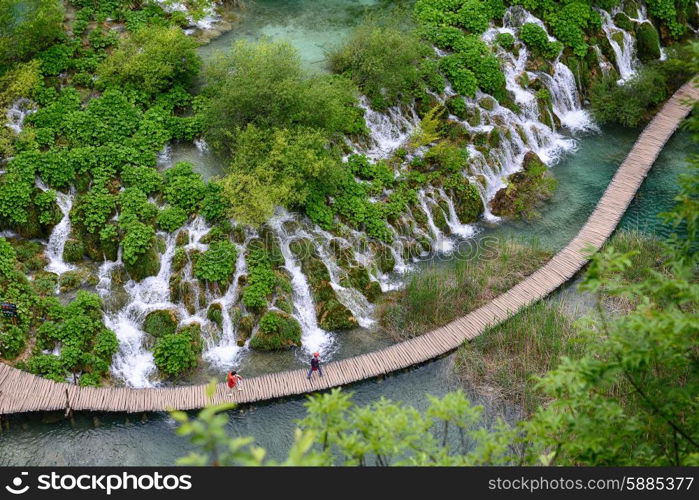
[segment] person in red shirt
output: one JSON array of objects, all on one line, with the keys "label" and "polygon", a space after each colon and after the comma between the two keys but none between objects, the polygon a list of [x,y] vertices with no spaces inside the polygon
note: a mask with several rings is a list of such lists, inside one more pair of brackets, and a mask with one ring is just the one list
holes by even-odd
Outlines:
[{"label": "person in red shirt", "polygon": [[237,386],[237,391],[242,391],[242,389],[239,385],[239,383],[243,378],[239,375],[238,375],[236,371],[230,371],[227,376],[227,384],[229,389],[228,396],[232,395],[232,390]]}]

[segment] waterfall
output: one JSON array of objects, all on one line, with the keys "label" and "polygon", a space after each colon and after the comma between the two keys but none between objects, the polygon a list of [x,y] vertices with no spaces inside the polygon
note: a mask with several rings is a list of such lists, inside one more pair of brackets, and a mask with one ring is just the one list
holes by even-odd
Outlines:
[{"label": "waterfall", "polygon": [[[49,237],[45,253],[48,260],[45,270],[60,275],[66,272],[74,270],[76,266],[66,263],[63,259],[63,253],[65,245],[71,231],[70,211],[71,211],[75,190],[71,187],[69,194],[56,190],[56,202],[63,216],[59,223],[55,225]],[[36,184],[39,189],[46,191],[49,189],[41,180],[37,178]]]},{"label": "waterfall", "polygon": [[7,121],[6,126],[11,129],[14,133],[19,134],[22,132],[25,120],[27,116],[35,112],[36,110],[30,100],[25,98],[20,98],[15,100],[11,107],[7,110],[6,115]]},{"label": "waterfall", "polygon": [[440,211],[441,209],[433,199],[429,198],[423,189],[418,190],[418,199],[419,205],[426,217],[428,227],[432,235],[432,245],[433,251],[440,253],[448,254],[452,252],[454,248],[454,244],[452,240],[444,236],[443,232],[435,224],[432,212],[428,205],[428,201],[436,206]]},{"label": "waterfall", "polygon": [[[610,14],[604,10],[598,9],[602,19],[602,28],[615,54],[617,68],[620,76],[619,84],[623,83],[633,76],[639,63],[635,52],[635,39],[630,33],[618,27],[614,24]],[[615,38],[616,33],[621,33],[622,37],[621,44]]]},{"label": "waterfall", "polygon": [[370,132],[371,145],[363,153],[373,159],[386,158],[407,141],[412,132],[419,123],[419,119],[413,108],[410,106],[410,116],[406,117],[398,106],[388,108],[387,113],[381,113],[373,110],[369,105],[368,100],[364,95],[359,98],[359,107],[364,110],[364,116],[366,124]]},{"label": "waterfall", "polygon": [[194,139],[194,144],[196,148],[200,154],[205,154],[209,152],[209,146],[207,142],[202,138],[196,138],[198,139]]},{"label": "waterfall", "polygon": [[[131,280],[123,286],[128,296],[128,301],[125,307],[114,313],[105,313],[105,325],[116,333],[119,344],[119,350],[113,359],[112,372],[114,376],[123,380],[129,387],[151,387],[156,384],[150,379],[156,370],[152,352],[145,347],[146,333],[140,328],[148,313],[154,310],[174,308],[170,301],[169,279],[171,275],[171,266],[176,244],[176,234],[159,233],[158,237],[166,237],[166,248],[160,259],[161,266],[157,275],[145,278],[140,284]],[[107,284],[108,277],[100,275],[100,282],[105,284],[97,289],[101,295],[110,293]],[[110,265],[106,263],[99,269],[109,273]]]},{"label": "waterfall", "polygon": [[229,370],[235,367],[242,353],[247,348],[237,345],[236,333],[230,313],[231,308],[235,305],[240,296],[240,291],[239,283],[241,276],[247,273],[247,266],[245,258],[246,246],[250,238],[247,238],[243,245],[237,246],[238,252],[236,263],[236,269],[232,281],[224,295],[219,299],[213,302],[221,305],[222,319],[222,333],[220,339],[216,342],[209,342],[202,358],[207,361],[214,367]]},{"label": "waterfall", "polygon": [[452,234],[456,235],[462,238],[467,238],[472,237],[475,233],[475,229],[473,225],[466,224],[462,224],[457,216],[453,201],[446,193],[441,186],[438,190],[440,197],[446,202],[448,209],[447,217],[446,220]]},{"label": "waterfall", "polygon": [[[311,237],[311,240],[316,242],[316,250],[319,256],[324,263],[328,271],[330,278],[330,283],[337,297],[339,302],[347,308],[357,320],[359,326],[365,328],[369,327],[376,322],[372,317],[373,307],[362,293],[355,289],[350,287],[345,287],[340,283],[343,272],[336,262],[334,257],[327,247],[328,243],[334,239],[333,235],[318,228],[317,234],[322,241],[321,243]],[[304,232],[303,236],[310,236]]]},{"label": "waterfall", "polygon": [[318,326],[312,295],[306,278],[290,247],[293,238],[289,235],[284,227],[284,223],[294,219],[282,208],[268,223],[279,239],[281,251],[284,259],[284,267],[291,274],[293,292],[292,296],[294,309],[293,316],[300,323],[302,330],[302,343],[305,350],[310,353],[315,352],[328,353],[334,341],[332,336]]},{"label": "waterfall", "polygon": [[562,125],[569,129],[572,132],[580,132],[598,130],[589,113],[581,107],[580,99],[578,93],[574,75],[570,69],[563,63],[558,60],[555,64],[554,76],[548,82],[547,88],[551,94],[552,99],[553,111],[558,117]]}]

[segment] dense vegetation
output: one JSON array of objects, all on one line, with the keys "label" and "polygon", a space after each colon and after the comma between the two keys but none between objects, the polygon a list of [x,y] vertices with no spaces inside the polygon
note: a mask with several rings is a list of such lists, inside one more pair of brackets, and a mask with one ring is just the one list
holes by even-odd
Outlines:
[{"label": "dense vegetation", "polygon": [[[352,403],[350,394],[337,390],[308,398],[306,417],[300,421],[285,465],[487,465],[688,466],[699,464],[699,380],[696,367],[699,298],[697,236],[699,161],[694,157],[688,174],[681,178],[682,191],[673,210],[663,216],[673,233],[662,245],[631,235],[620,235],[592,259],[579,288],[596,298],[595,314],[586,321],[571,325],[563,312],[550,302],[533,306],[490,331],[474,345],[463,349],[459,358],[469,364],[482,363],[468,369],[509,392],[509,397],[523,398],[531,416],[512,427],[501,422],[482,428],[482,407],[472,406],[460,391],[439,399],[430,397],[430,406],[423,412],[384,399],[361,408]],[[172,416],[182,424],[178,432],[191,437],[199,449],[179,462],[194,465],[217,464],[273,465],[250,438],[229,438],[226,433],[227,416],[222,413],[235,405],[224,404],[204,409],[194,421],[180,411]],[[622,299],[631,306],[624,315],[609,311],[604,303],[613,297]],[[503,373],[502,348],[508,348],[504,366],[511,371]],[[497,361],[487,354],[497,346]],[[566,337],[560,337],[560,324],[564,324]],[[692,125],[699,132],[696,117]]]},{"label": "dense vegetation", "polygon": [[[292,287],[275,231],[266,223],[279,207],[301,214],[336,238],[321,250],[309,237],[295,240],[291,249],[309,282],[320,327],[330,330],[354,329],[358,321],[338,297],[324,259],[337,260],[342,286],[356,288],[371,302],[380,301],[379,277],[391,272],[399,259],[409,261],[430,251],[432,233],[449,233],[452,214],[463,224],[475,223],[484,211],[482,168],[498,171],[497,147],[525,131],[485,116],[500,105],[517,114],[522,111],[506,85],[502,65],[505,54],[528,48],[527,72],[517,78],[522,88],[536,94],[540,123],[558,129],[544,75],[552,75],[556,59],[569,66],[599,121],[639,124],[687,77],[686,52],[668,50],[668,60],[660,62],[660,43],[680,42],[697,15],[686,2],[666,0],[648,2],[651,23],[635,23],[635,2],[624,2],[613,22],[634,33],[644,67],[626,86],[618,87],[616,69],[603,74],[596,48],[613,64],[614,58],[596,9],[616,7],[617,0],[538,1],[462,0],[416,0],[411,20],[368,19],[328,56],[330,74],[311,74],[303,69],[297,50],[287,43],[239,41],[204,65],[197,52],[198,40],[182,30],[208,6],[207,0],[186,3],[190,13],[167,12],[155,1],[101,0],[0,0],[0,116],[18,108],[25,119],[21,127],[0,127],[0,229],[17,233],[2,246],[7,268],[1,299],[16,302],[21,311],[19,324],[3,323],[0,344],[5,359],[17,358],[27,369],[56,379],[70,377],[82,384],[95,384],[106,378],[114,342],[96,313],[107,305],[88,303],[83,294],[58,307],[55,293],[69,294],[96,286],[99,278],[88,263],[122,260],[112,277],[123,298],[123,284],[130,279],[139,282],[164,270],[165,245],[176,242],[168,285],[172,303],[181,304],[190,316],[205,310],[207,319],[221,329],[224,316],[233,322],[237,342],[259,349],[279,349],[300,345],[300,326],[293,315]],[[484,289],[467,293],[449,288],[455,280],[413,279],[406,290],[381,301],[385,327],[397,336],[413,336],[452,317],[514,282],[484,283],[484,273],[501,272],[495,263],[469,263],[455,279]],[[180,332],[181,317],[164,308],[139,319],[162,376],[177,377],[196,367],[202,347],[198,325]],[[544,165],[532,152],[490,203],[491,212],[509,217],[533,217],[555,186]],[[357,153],[371,143],[364,119],[366,108],[410,116],[417,126],[400,147],[381,156]],[[157,158],[167,145],[203,140],[229,168],[221,179],[205,180],[186,162],[161,170]],[[59,275],[45,271],[47,259],[39,240],[46,240],[63,216],[58,203],[66,194],[72,198],[71,229],[61,257],[76,267]],[[546,28],[527,22],[512,35],[501,31],[492,43],[481,38],[491,25],[501,25],[506,7],[520,4],[541,18]],[[224,315],[218,303],[206,304],[206,297],[223,295],[230,286],[240,286],[240,300]],[[196,219],[211,227],[198,244],[191,246],[185,226]],[[372,261],[367,262],[341,241],[357,237]],[[59,325],[74,317],[81,326],[74,339]],[[247,269],[235,284],[234,277],[243,258]],[[411,294],[424,298],[422,309],[416,312]],[[544,254],[535,249],[530,263],[534,266]],[[459,305],[446,312],[445,295]]]}]

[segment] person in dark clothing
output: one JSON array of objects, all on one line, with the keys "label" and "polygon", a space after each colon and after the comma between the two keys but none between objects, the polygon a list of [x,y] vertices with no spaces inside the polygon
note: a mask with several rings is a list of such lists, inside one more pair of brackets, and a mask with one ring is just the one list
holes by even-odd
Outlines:
[{"label": "person in dark clothing", "polygon": [[322,377],[323,375],[322,369],[320,364],[319,353],[316,352],[311,359],[310,364],[310,366],[307,377],[310,381],[311,376],[314,371],[318,371],[320,376]]}]

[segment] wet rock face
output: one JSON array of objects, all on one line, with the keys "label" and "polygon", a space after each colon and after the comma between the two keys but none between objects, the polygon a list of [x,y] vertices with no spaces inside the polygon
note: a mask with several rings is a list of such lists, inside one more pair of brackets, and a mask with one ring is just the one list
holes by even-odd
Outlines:
[{"label": "wet rock face", "polygon": [[154,240],[148,250],[144,254],[140,255],[135,264],[124,263],[124,266],[133,280],[139,282],[147,277],[157,275],[160,269],[160,255],[157,250],[157,245],[155,240]]},{"label": "wet rock face", "polygon": [[556,183],[546,166],[536,154],[530,151],[524,156],[523,170],[509,176],[507,187],[500,189],[490,203],[493,214],[500,216],[519,218],[531,218],[537,215],[536,208],[544,200],[551,197]]},{"label": "wet rock face", "polygon": [[143,327],[143,330],[155,337],[160,337],[165,335],[172,334],[176,332],[179,321],[177,313],[174,309],[168,309],[164,310],[155,310],[151,312],[146,316]]},{"label": "wet rock face", "polygon": [[329,272],[324,262],[317,255],[312,241],[305,239],[293,241],[290,248],[299,261],[303,272],[306,276],[313,296],[318,324],[322,329],[333,331],[355,328],[357,325],[357,321],[347,307],[340,303],[332,286]]},{"label": "wet rock face", "polygon": [[293,317],[280,311],[269,311],[262,316],[259,322],[259,327],[251,339],[249,344],[251,348],[261,350],[279,350],[301,345],[301,326]]}]

